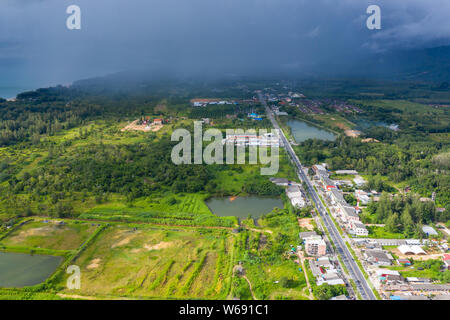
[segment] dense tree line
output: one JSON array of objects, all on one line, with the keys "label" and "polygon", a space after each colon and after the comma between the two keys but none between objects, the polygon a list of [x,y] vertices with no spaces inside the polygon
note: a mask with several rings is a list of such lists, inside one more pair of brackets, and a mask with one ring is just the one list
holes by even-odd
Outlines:
[{"label": "dense tree line", "polygon": [[[436,199],[439,204],[450,210],[450,178],[444,156],[436,157],[439,153],[445,152],[445,147],[442,143],[411,138],[411,141],[406,137],[396,140],[395,144],[379,143],[365,143],[358,139],[346,137],[340,137],[335,141],[307,140],[296,149],[301,161],[307,165],[312,165],[317,163],[326,162],[331,170],[348,169],[354,169],[359,172],[375,176],[379,175],[386,176],[395,183],[407,181],[412,190],[430,198],[432,192],[436,192]],[[378,191],[394,191],[391,187],[379,177],[375,177],[369,180],[370,187]]]},{"label": "dense tree line", "polygon": [[[450,215],[447,210],[441,213],[436,211],[434,202],[430,201],[420,201],[419,195],[408,194],[405,196],[396,196],[392,197],[387,193],[383,193],[378,202],[370,202],[367,208],[368,213],[374,216],[375,223],[384,223],[387,231],[396,233],[398,232],[403,233],[406,237],[410,237],[414,236],[418,237],[423,236],[421,225],[439,221],[446,222],[450,219]],[[366,215],[362,215],[363,220],[369,222]]]}]

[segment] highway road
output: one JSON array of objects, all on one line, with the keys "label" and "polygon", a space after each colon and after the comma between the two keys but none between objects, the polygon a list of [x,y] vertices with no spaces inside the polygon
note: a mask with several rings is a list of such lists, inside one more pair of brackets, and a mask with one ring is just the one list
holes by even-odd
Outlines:
[{"label": "highway road", "polygon": [[284,146],[296,168],[296,170],[300,180],[306,183],[307,189],[324,222],[324,226],[328,231],[331,238],[336,247],[338,253],[341,257],[349,272],[350,277],[354,280],[358,291],[361,295],[362,299],[367,300],[376,300],[376,298],[365,278],[338,231],[319,198],[309,179],[304,172],[301,164],[290,143],[287,139],[284,133],[279,126],[271,111],[261,93],[258,93],[258,98],[265,108],[268,117],[272,123],[275,129],[278,129]]}]

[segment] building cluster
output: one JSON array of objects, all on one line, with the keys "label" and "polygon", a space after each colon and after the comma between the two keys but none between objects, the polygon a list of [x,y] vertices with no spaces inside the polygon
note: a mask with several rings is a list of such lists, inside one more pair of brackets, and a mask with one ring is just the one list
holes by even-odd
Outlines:
[{"label": "building cluster", "polygon": [[282,142],[280,138],[277,134],[271,133],[266,133],[262,135],[257,135],[256,133],[252,134],[246,133],[248,134],[227,134],[225,139],[221,140],[223,144],[232,144],[238,146],[254,146],[273,147],[277,147],[282,146]]},{"label": "building cluster", "polygon": [[335,266],[330,260],[329,256],[325,256],[310,261],[309,265],[313,275],[315,276],[317,285],[321,285],[325,283],[332,285],[344,285],[345,283],[339,275],[338,271]]},{"label": "building cluster", "polygon": [[261,115],[259,115],[255,113],[248,113],[248,118],[252,119],[253,120],[259,121],[263,120],[263,116]]},{"label": "building cluster", "polygon": [[450,299],[450,284],[434,283],[431,278],[411,277],[403,277],[397,270],[383,269],[377,269],[376,274],[381,290],[385,292],[394,292],[389,296],[393,300],[415,300],[438,299],[442,299],[446,300]]},{"label": "building cluster", "polygon": [[226,105],[237,104],[235,103],[237,102],[228,100],[212,99],[201,99],[197,98],[195,99],[191,99],[190,102],[193,107],[205,107],[208,105]]},{"label": "building cluster", "polygon": [[154,125],[163,125],[164,121],[164,119],[160,118],[158,118],[151,120],[149,116],[145,116],[147,117],[143,117],[140,122],[140,125],[145,125],[149,126]]},{"label": "building cluster", "polygon": [[288,116],[288,113],[283,111],[280,111],[280,108],[278,106],[274,105],[273,106],[272,104],[271,109],[275,115],[280,116]]},{"label": "building cluster", "polygon": [[346,201],[343,193],[338,187],[339,183],[329,178],[330,174],[326,168],[326,164],[317,164],[312,167],[316,177],[322,183],[324,190],[325,190],[330,201],[335,210],[332,211],[336,219],[338,219],[348,233],[359,236],[368,236],[368,231],[364,224],[360,220],[357,210]]},{"label": "building cluster", "polygon": [[376,266],[391,266],[394,259],[393,256],[389,253],[381,249],[366,249],[363,254],[365,259],[369,264]]},{"label": "building cluster", "polygon": [[327,247],[324,239],[314,231],[307,232],[301,232],[299,235],[300,239],[303,243],[305,252],[310,256],[316,257],[315,259],[309,260],[309,265],[318,285],[321,285],[325,283],[332,285],[345,284],[336,267],[338,265],[337,261],[331,261],[326,251]]},{"label": "building cluster", "polygon": [[307,198],[300,184],[289,180],[285,178],[270,178],[269,180],[273,183],[279,186],[286,187],[286,194],[290,201],[293,207],[300,208],[302,208],[306,206],[308,202]]}]

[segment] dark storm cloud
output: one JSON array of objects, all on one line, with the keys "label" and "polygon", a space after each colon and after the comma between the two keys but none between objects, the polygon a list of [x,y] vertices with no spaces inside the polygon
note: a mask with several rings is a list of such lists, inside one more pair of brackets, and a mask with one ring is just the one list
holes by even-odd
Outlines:
[{"label": "dark storm cloud", "polygon": [[[301,72],[318,70],[325,64],[343,65],[355,59],[361,59],[374,52],[387,51],[396,48],[424,47],[436,44],[448,44],[450,36],[450,24],[447,15],[450,10],[450,1],[444,0],[278,0],[52,0],[1,0],[0,5],[0,68],[8,71],[11,79],[17,78],[48,83],[64,82],[129,69],[148,69],[157,68],[181,74],[199,75],[203,73],[220,76],[226,73],[244,74],[283,71]],[[379,4],[382,9],[382,31],[368,31],[365,25],[366,9],[369,4]],[[72,4],[80,5],[82,12],[82,30],[66,30],[66,8]],[[5,82],[5,75],[0,81]]]}]

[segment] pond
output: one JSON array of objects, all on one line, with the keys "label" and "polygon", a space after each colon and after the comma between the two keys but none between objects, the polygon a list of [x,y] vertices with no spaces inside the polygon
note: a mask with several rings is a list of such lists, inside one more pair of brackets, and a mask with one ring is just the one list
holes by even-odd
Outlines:
[{"label": "pond", "polygon": [[4,252],[0,252],[0,287],[17,287],[32,286],[43,282],[55,271],[62,261],[63,257],[43,255],[34,255],[18,253]]},{"label": "pond", "polygon": [[300,143],[306,140],[311,139],[329,140],[331,141],[336,139],[336,135],[329,131],[310,125],[302,121],[294,120],[289,120],[287,123],[291,129],[292,135],[297,143]]},{"label": "pond", "polygon": [[279,198],[264,197],[252,196],[248,196],[246,197],[228,197],[212,198],[206,201],[206,204],[213,213],[219,216],[235,216],[242,219],[248,218],[249,214],[253,218],[257,218],[270,212],[276,207],[283,209],[283,201]]}]

